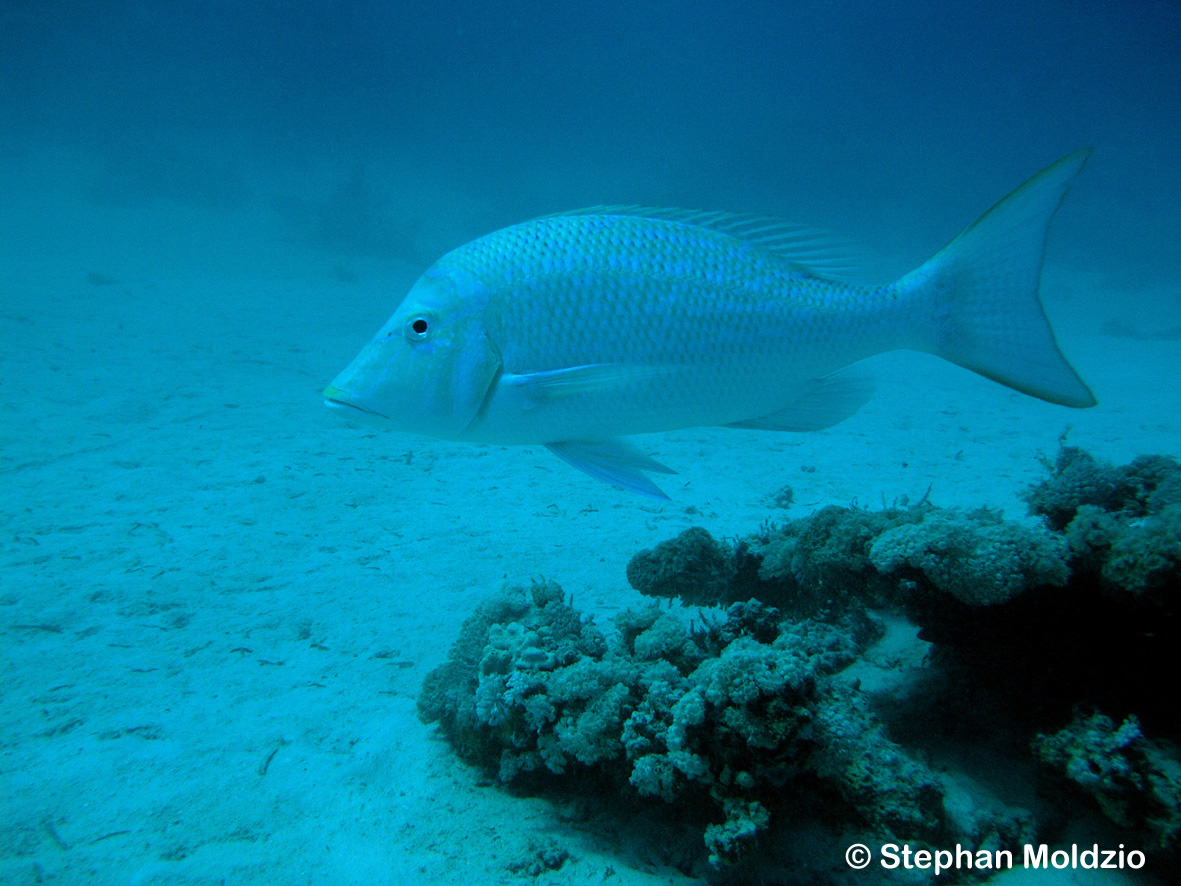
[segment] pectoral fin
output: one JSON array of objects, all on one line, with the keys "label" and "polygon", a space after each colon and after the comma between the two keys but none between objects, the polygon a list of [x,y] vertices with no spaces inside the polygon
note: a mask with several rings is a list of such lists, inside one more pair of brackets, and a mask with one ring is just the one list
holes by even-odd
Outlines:
[{"label": "pectoral fin", "polygon": [[648,456],[631,443],[615,438],[592,441],[568,441],[546,444],[546,448],[555,455],[574,467],[598,479],[628,491],[664,500],[669,498],[641,472],[647,471],[671,474],[676,472]]},{"label": "pectoral fin", "polygon": [[537,405],[552,402],[577,394],[622,391],[639,382],[667,371],[659,367],[637,364],[621,364],[605,363],[584,365],[560,369],[523,374],[504,373],[501,377],[500,384],[517,388],[526,399]]}]

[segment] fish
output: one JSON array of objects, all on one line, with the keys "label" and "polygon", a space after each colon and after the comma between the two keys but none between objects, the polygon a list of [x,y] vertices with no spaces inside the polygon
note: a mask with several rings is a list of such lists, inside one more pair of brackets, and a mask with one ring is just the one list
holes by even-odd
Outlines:
[{"label": "fish", "polygon": [[1050,221],[1091,152],[1087,148],[1063,157],[1009,194],[921,266],[891,283],[870,286],[849,280],[842,250],[812,230],[759,215],[633,206],[599,206],[545,216],[491,232],[443,255],[419,277],[384,326],[323,392],[327,406],[388,428],[447,440],[489,444],[540,445],[575,468],[625,490],[664,500],[668,497],[647,474],[675,474],[624,437],[707,425],[804,433],[831,427],[856,412],[872,395],[872,385],[849,367],[875,354],[902,349],[931,353],[1027,395],[1067,407],[1088,408],[1098,401],[1061,351],[1039,298],[1040,278]]}]

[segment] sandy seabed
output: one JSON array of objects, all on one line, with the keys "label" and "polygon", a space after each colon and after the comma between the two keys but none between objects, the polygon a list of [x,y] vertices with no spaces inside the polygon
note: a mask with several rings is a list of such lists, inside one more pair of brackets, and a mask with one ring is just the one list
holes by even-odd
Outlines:
[{"label": "sandy seabed", "polygon": [[[826,503],[879,505],[928,493],[938,505],[990,505],[1021,516],[1020,490],[1042,472],[1038,456],[1056,452],[1060,437],[1116,462],[1144,453],[1179,454],[1181,344],[1166,333],[1181,321],[1181,287],[1164,292],[1049,265],[1043,292],[1064,349],[1101,400],[1098,408],[1076,411],[1041,403],[919,354],[888,354],[872,361],[879,393],[858,415],[830,430],[802,436],[703,428],[637,438],[645,450],[680,473],[659,480],[674,500],[664,504],[617,491],[563,465],[541,448],[462,445],[351,426],[321,406],[319,392],[393,309],[419,269],[396,263],[328,255],[281,236],[261,205],[223,212],[158,202],[120,207],[88,202],[62,165],[9,158],[0,173],[6,194],[0,242],[2,377],[0,440],[0,693],[0,882],[19,884],[432,884],[520,882],[507,868],[546,839],[568,848],[572,858],[545,883],[690,883],[654,851],[648,859],[548,802],[492,788],[416,718],[415,699],[425,673],[442,661],[464,618],[503,582],[553,577],[600,623],[645,601],[625,582],[624,567],[633,553],[697,524],[720,536],[750,533],[766,518],[799,517]],[[769,496],[787,484],[795,491],[790,510],[772,510]]]}]

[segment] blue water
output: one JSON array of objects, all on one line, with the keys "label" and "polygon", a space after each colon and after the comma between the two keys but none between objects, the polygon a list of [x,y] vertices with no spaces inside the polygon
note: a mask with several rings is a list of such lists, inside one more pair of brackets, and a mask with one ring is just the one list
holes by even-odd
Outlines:
[{"label": "blue water", "polygon": [[[142,188],[167,191],[167,155],[195,163],[188,196],[229,200],[258,190],[241,167],[245,160],[282,168],[325,161],[344,166],[395,160],[409,168],[431,168],[506,223],[535,212],[606,200],[701,205],[786,214],[866,237],[886,248],[924,248],[914,234],[938,241],[1035,168],[1082,145],[1098,149],[1087,183],[1091,197],[1061,221],[1061,253],[1136,276],[1166,274],[1174,254],[1181,178],[1176,152],[1181,82],[1176,68],[1181,15],[1173,3],[794,4],[434,4],[430,15],[390,3],[263,4],[5,4],[4,137],[8,152],[32,151],[48,142],[75,145],[116,164],[141,164]],[[216,171],[235,181],[207,180]]]},{"label": "blue water", "polygon": [[[1063,435],[1109,459],[1180,451],[1181,9],[1175,2],[738,3],[8,2],[0,5],[0,677],[0,881],[15,883],[486,883],[511,881],[505,867],[543,837],[570,847],[573,859],[546,882],[690,883],[660,856],[637,857],[545,801],[488,788],[415,718],[414,697],[476,604],[505,580],[554,577],[602,622],[641,601],[623,579],[629,556],[694,524],[728,536],[752,532],[771,514],[765,498],[790,481],[797,517],[827,503],[880,503],[934,488],[940,502],[1023,510],[1016,494]],[[318,393],[390,313],[417,275],[441,253],[489,230],[562,208],[618,203],[760,212],[831,229],[862,243],[884,278],[910,270],[1034,172],[1083,145],[1096,150],[1052,226],[1043,295],[1063,348],[1101,401],[1086,413],[1047,406],[925,358],[882,357],[882,396],[847,423],[813,436],[711,430],[652,436],[644,449],[681,471],[668,506],[636,499],[569,470],[540,450],[465,446],[347,426],[322,409]]]}]

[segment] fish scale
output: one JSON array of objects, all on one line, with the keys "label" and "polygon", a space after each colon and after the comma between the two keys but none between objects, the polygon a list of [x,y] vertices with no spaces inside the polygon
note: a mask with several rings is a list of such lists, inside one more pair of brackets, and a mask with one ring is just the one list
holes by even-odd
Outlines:
[{"label": "fish scale", "polygon": [[559,457],[594,476],[635,492],[664,497],[645,472],[669,471],[620,437],[704,425],[802,431],[829,427],[853,413],[869,397],[869,385],[844,369],[872,354],[902,348],[928,351],[1035,397],[1073,407],[1093,406],[1094,397],[1060,352],[1037,295],[1049,221],[1089,154],[1080,150],[1046,169],[1002,201],[922,266],[894,283],[876,287],[854,286],[839,279],[840,248],[810,230],[758,216],[640,207],[597,207],[528,221],[481,237],[443,256],[420,278],[381,330],[325,391],[328,404],[400,429],[459,441],[545,445]]},{"label": "fish scale", "polygon": [[[506,355],[506,364],[514,372],[539,371],[607,359],[667,360],[679,365],[733,367],[753,376],[791,356],[782,331],[793,324],[807,337],[824,340],[825,312],[857,322],[856,294],[847,287],[806,277],[779,259],[721,232],[697,237],[676,222],[624,217],[574,217],[557,227],[549,219],[525,224],[524,228],[549,228],[546,242],[555,254],[553,272],[528,276],[520,272],[521,264],[500,261],[501,255],[513,255],[516,236],[491,236],[470,255],[454,254],[454,263],[496,281],[489,296],[496,334],[513,345],[522,362],[513,365]],[[536,329],[536,335],[513,337],[510,331],[527,327]],[[839,337],[830,334],[826,339],[839,348]],[[508,267],[511,273],[499,275],[495,269]]]}]

